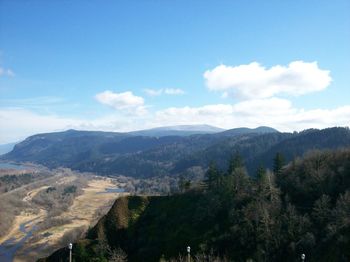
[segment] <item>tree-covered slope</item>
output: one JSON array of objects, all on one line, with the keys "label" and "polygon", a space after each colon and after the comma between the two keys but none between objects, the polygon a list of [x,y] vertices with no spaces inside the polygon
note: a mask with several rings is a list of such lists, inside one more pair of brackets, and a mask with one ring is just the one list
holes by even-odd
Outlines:
[{"label": "tree-covered slope", "polygon": [[[128,255],[128,261],[166,261],[186,252],[185,247],[190,245],[193,259],[201,257],[198,261],[205,261],[205,254],[212,253],[218,257],[225,258],[230,261],[299,261],[301,254],[305,253],[308,261],[350,261],[350,149],[333,151],[315,151],[302,159],[298,158],[283,168],[276,166],[273,173],[260,168],[255,179],[248,176],[240,158],[236,155],[231,162],[230,169],[223,174],[214,165],[210,165],[205,183],[193,185],[193,189],[181,194],[166,196],[129,196],[118,199],[108,213],[88,233],[87,238],[74,243],[73,252],[75,261],[110,261],[115,251],[121,249]],[[43,261],[59,261],[67,256],[67,250],[62,248]]]},{"label": "tree-covered slope", "polygon": [[250,175],[254,175],[255,170],[261,165],[272,168],[272,158],[278,152],[282,153],[288,161],[313,149],[335,149],[350,146],[350,132],[348,128],[332,128],[321,130],[309,130],[298,133],[280,133],[266,127],[254,129],[240,128],[213,134],[199,134],[188,136],[164,136],[160,137],[144,136],[135,136],[128,133],[107,133],[103,132],[71,131],[47,134],[35,135],[16,145],[13,151],[0,158],[4,160],[21,161],[28,161],[45,165],[49,167],[65,166],[76,170],[93,172],[104,175],[123,175],[137,177],[147,177],[167,175],[204,175],[193,173],[194,167],[201,167],[194,170],[205,170],[211,160],[216,161],[219,169],[225,169],[232,154],[238,152],[242,155]]}]

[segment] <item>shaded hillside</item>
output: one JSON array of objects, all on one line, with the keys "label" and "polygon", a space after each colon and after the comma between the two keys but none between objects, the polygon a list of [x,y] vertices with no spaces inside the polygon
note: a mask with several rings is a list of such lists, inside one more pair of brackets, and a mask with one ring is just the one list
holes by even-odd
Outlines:
[{"label": "shaded hillside", "polygon": [[247,165],[248,166],[254,165],[256,169],[256,163],[260,163],[264,166],[272,168],[271,156],[273,156],[277,153],[282,153],[288,162],[296,157],[301,156],[308,151],[315,150],[345,148],[350,146],[350,132],[348,128],[330,128],[321,130],[314,129],[306,130],[290,137],[289,139],[282,140],[269,148],[264,152],[251,159],[248,158]]},{"label": "shaded hillside", "polygon": [[127,134],[107,132],[83,131],[70,130],[63,132],[51,133],[34,135],[15,145],[14,149],[10,152],[2,157],[4,159],[10,159],[18,161],[29,161],[45,165],[49,167],[65,166],[69,166],[72,162],[81,161],[86,153],[92,154],[97,148],[106,143],[121,141],[129,136]]},{"label": "shaded hillside", "polygon": [[129,133],[116,133],[72,131],[58,133],[44,134],[33,136],[16,145],[13,151],[1,157],[1,159],[17,161],[30,161],[52,167],[65,166],[76,170],[93,172],[105,175],[123,175],[137,177],[147,177],[167,175],[177,175],[202,176],[203,172],[197,170],[205,170],[211,160],[215,161],[220,169],[226,169],[230,158],[236,151],[241,154],[246,164],[250,175],[253,175],[260,164],[272,169],[272,159],[278,151],[285,156],[286,161],[290,161],[293,157],[300,156],[312,149],[333,149],[350,146],[350,132],[348,128],[332,128],[321,130],[309,130],[298,133],[280,133],[271,128],[261,127],[256,129],[239,128],[213,134],[200,134],[188,136],[165,136],[161,137],[143,136],[134,136]]},{"label": "shaded hillside", "polygon": [[239,153],[242,157],[249,174],[254,176],[259,166],[263,166],[272,170],[273,166],[273,159],[276,153],[281,153],[287,163],[296,157],[301,157],[310,150],[321,149],[319,150],[344,148],[350,146],[350,132],[348,128],[328,128],[322,130],[312,129],[297,133],[269,133],[257,135],[255,134],[241,135],[229,137],[216,142],[203,149],[188,155],[182,158],[175,163],[173,173],[181,173],[192,166],[196,165],[206,167],[210,161],[214,161],[220,169],[224,170],[227,168],[229,160],[235,153]]},{"label": "shaded hillside", "polygon": [[[297,159],[282,169],[278,168],[272,173],[260,168],[255,180],[248,176],[238,156],[234,157],[230,171],[221,174],[213,165],[208,169],[206,183],[181,195],[147,197],[131,196],[118,199],[108,213],[89,232],[86,238],[75,243],[73,248],[75,261],[105,261],[110,258],[111,250],[123,249],[128,255],[128,261],[163,261],[177,257],[179,253],[184,254],[186,245],[191,245],[191,254],[207,254],[212,252],[219,257],[225,257],[232,261],[245,261],[250,258],[254,261],[299,261],[302,253],[306,254],[307,261],[350,261],[350,149],[334,151],[313,152],[303,159]],[[60,249],[44,261],[59,261],[68,255],[66,249]]]},{"label": "shaded hillside", "polygon": [[237,128],[224,131],[220,133],[219,134],[219,135],[223,136],[231,136],[242,135],[252,133],[266,134],[269,133],[275,133],[279,132],[275,129],[269,127],[263,126],[259,126],[261,127],[254,128],[254,129],[242,127],[243,128]]},{"label": "shaded hillside", "polygon": [[[82,171],[90,171],[98,173],[111,175],[118,174],[133,176],[150,176],[161,175],[169,172],[173,167],[178,159],[202,150],[210,145],[214,144],[227,138],[227,134],[206,134],[186,136],[164,136],[158,137],[134,135],[134,133],[97,132],[69,130],[65,132],[61,132],[35,135],[28,138],[15,146],[14,150],[1,157],[1,159],[21,162],[26,161],[37,163],[53,168],[63,166]],[[272,129],[244,129],[252,136],[265,132],[276,132]],[[239,135],[243,132],[239,130]]]}]

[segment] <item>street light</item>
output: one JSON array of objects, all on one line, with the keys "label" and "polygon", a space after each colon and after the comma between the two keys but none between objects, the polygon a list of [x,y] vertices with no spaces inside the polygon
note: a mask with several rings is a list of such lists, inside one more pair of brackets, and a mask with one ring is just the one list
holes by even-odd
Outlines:
[{"label": "street light", "polygon": [[69,262],[72,262],[72,250],[73,244],[71,243],[70,242],[68,246],[69,250]]},{"label": "street light", "polygon": [[191,249],[189,245],[187,248],[188,260],[188,262],[190,262],[190,251]]},{"label": "street light", "polygon": [[301,253],[301,258],[302,262],[306,261],[305,260],[305,256],[306,257],[304,253],[302,255]]}]

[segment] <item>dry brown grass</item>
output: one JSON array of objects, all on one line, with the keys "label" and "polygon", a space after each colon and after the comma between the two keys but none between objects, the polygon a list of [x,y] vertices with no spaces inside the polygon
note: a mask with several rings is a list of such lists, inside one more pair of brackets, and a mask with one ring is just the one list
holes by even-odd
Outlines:
[{"label": "dry brown grass", "polygon": [[[68,240],[73,241],[82,236],[89,226],[93,226],[97,221],[96,214],[103,214],[107,212],[114,201],[120,194],[118,193],[107,193],[101,194],[105,189],[116,186],[112,179],[97,177],[93,177],[82,190],[82,194],[75,198],[72,205],[65,211],[54,217],[54,219],[50,218],[49,223],[44,222],[48,220],[47,213],[38,215],[36,222],[42,222],[37,224],[40,228],[34,234],[17,253],[15,261],[26,261],[48,255],[54,250],[68,244],[63,242]],[[48,187],[42,187],[32,191],[27,194],[26,198],[29,202],[37,194]],[[71,184],[73,181],[67,177],[63,180],[58,181],[58,184]],[[19,216],[18,221],[15,226],[18,228],[19,224],[29,220],[24,220],[24,217]],[[7,237],[16,235],[15,231],[10,233]],[[39,248],[45,246],[47,247],[42,249]],[[36,218],[32,216],[31,219]]]}]

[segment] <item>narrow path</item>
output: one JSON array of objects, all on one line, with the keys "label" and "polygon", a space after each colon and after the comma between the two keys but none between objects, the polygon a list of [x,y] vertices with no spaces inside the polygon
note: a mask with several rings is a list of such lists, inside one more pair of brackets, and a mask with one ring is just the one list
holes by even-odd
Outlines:
[{"label": "narrow path", "polygon": [[34,197],[41,191],[50,187],[51,186],[44,186],[40,187],[36,189],[29,191],[23,199],[24,202],[29,203],[30,203],[30,202],[33,198]]}]

